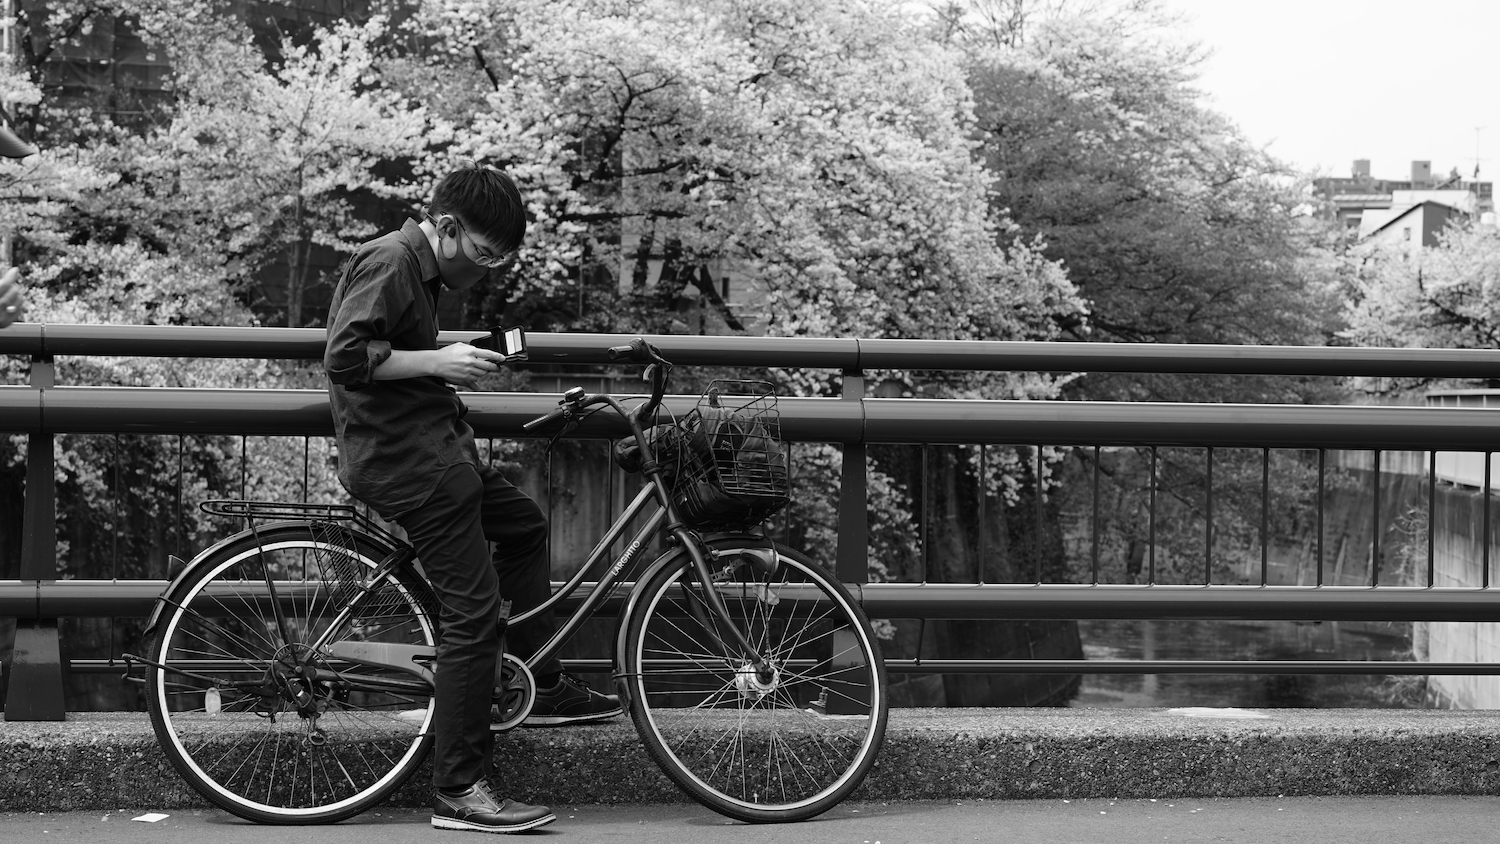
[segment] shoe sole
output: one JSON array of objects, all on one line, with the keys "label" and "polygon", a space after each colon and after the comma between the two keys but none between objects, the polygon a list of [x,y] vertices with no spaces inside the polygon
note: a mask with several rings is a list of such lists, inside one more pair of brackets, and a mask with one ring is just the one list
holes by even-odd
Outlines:
[{"label": "shoe sole", "polygon": [[435,828],[440,829],[505,834],[525,831],[543,826],[556,820],[556,814],[548,814],[547,816],[519,824],[500,826],[478,824],[451,818],[444,818],[435,816],[431,818],[431,825]]},{"label": "shoe sole", "polygon": [[613,718],[623,714],[623,707],[609,712],[595,713],[578,716],[529,716],[523,721],[523,726],[561,726],[570,724],[594,722]]}]

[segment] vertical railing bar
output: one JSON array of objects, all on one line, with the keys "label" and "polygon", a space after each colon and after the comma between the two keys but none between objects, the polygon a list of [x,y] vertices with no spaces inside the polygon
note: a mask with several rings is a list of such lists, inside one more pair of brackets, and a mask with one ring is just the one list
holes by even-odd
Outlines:
[{"label": "vertical railing bar", "polygon": [[1093,449],[1092,496],[1093,514],[1092,518],[1091,583],[1097,585],[1099,581],[1100,569],[1100,546],[1101,542],[1100,517],[1101,510],[1100,501],[1100,446],[1095,445]]},{"label": "vertical railing bar", "polygon": [[1374,485],[1373,494],[1371,576],[1371,588],[1378,586],[1380,566],[1381,511],[1381,461],[1382,453],[1380,449],[1373,449],[1373,481]]},{"label": "vertical railing bar", "polygon": [[1324,581],[1325,543],[1325,502],[1324,498],[1326,474],[1326,449],[1318,448],[1318,466],[1317,503],[1316,574],[1316,586],[1322,586]]},{"label": "vertical railing bar", "polygon": [[1213,537],[1214,489],[1213,477],[1214,473],[1214,448],[1210,445],[1206,450],[1206,490],[1205,513],[1205,536],[1204,585],[1212,585]]},{"label": "vertical railing bar", "polygon": [[1482,588],[1488,588],[1490,583],[1490,516],[1492,469],[1491,465],[1493,452],[1487,450],[1484,454],[1485,461],[1484,472],[1484,488],[1482,498],[1482,525],[1481,529],[1482,559]]},{"label": "vertical railing bar", "polygon": [[[789,443],[788,450],[789,463],[788,470],[789,489],[795,489],[799,480],[798,471],[799,464],[795,458],[796,443]],[[790,543],[792,536],[792,505],[783,510],[782,529],[783,541]]]},{"label": "vertical railing bar", "polygon": [[545,452],[546,460],[544,479],[544,486],[547,499],[546,510],[547,523],[549,527],[547,534],[548,557],[549,561],[553,560],[552,553],[551,536],[556,524],[554,517],[555,513],[554,502],[555,498],[554,491],[555,451],[550,442]]},{"label": "vertical railing bar", "polygon": [[1150,446],[1149,510],[1148,521],[1148,569],[1147,582],[1150,586],[1156,583],[1156,534],[1157,512],[1158,472],[1158,451],[1156,446]]},{"label": "vertical railing bar", "polygon": [[[790,463],[788,470],[789,489],[795,489],[799,478],[799,464],[794,457],[797,444],[793,443],[789,445],[788,455]],[[782,534],[785,542],[790,543],[792,538],[792,507],[790,506],[783,511],[785,515],[782,521],[783,527]],[[663,538],[662,542],[667,541]]]},{"label": "vertical railing bar", "polygon": [[304,435],[304,456],[303,479],[303,490],[302,499],[305,504],[309,501],[310,493],[310,445],[311,437]]},{"label": "vertical railing bar", "polygon": [[1042,583],[1042,576],[1044,549],[1043,543],[1044,533],[1043,480],[1042,474],[1043,462],[1043,447],[1039,443],[1035,447],[1034,482],[1035,513],[1034,544],[1035,583]]},{"label": "vertical railing bar", "polygon": [[114,523],[111,542],[111,575],[113,579],[119,579],[119,536],[124,528],[120,513],[121,481],[122,471],[121,450],[122,446],[120,434],[116,431],[113,435],[114,449],[114,486],[112,516]]},{"label": "vertical railing bar", "polygon": [[[178,434],[178,469],[176,489],[176,517],[177,525],[175,537],[175,550],[178,556],[185,554],[184,547],[183,492],[185,477],[185,435]],[[170,570],[166,575],[170,577]]]},{"label": "vertical railing bar", "polygon": [[1268,585],[1269,535],[1269,487],[1270,465],[1270,448],[1263,448],[1262,459],[1262,512],[1260,541],[1261,549],[1261,586]]},{"label": "vertical railing bar", "polygon": [[980,443],[979,448],[979,465],[977,490],[978,500],[978,558],[976,568],[977,583],[981,585],[985,584],[985,571],[988,561],[988,516],[987,459],[988,453],[986,444]]},{"label": "vertical railing bar", "polygon": [[241,492],[240,499],[248,499],[248,435],[241,435]]},{"label": "vertical railing bar", "polygon": [[1427,586],[1432,588],[1435,584],[1435,521],[1436,457],[1436,449],[1428,452],[1429,456],[1428,477],[1427,548]]},{"label": "vertical railing bar", "polygon": [[[118,580],[120,575],[119,568],[119,537],[125,526],[121,517],[121,483],[122,469],[121,450],[122,446],[119,431],[112,434],[113,446],[113,470],[114,476],[111,513],[112,518],[110,571],[112,580]],[[113,615],[108,619],[109,631],[109,654],[112,659],[117,652],[116,647],[116,630],[119,618]],[[169,565],[168,576],[172,574]]]},{"label": "vertical railing bar", "polygon": [[919,486],[922,498],[922,521],[920,531],[920,549],[919,558],[920,572],[919,583],[926,584],[928,580],[928,570],[930,550],[930,526],[932,517],[930,477],[930,444],[924,442],[921,446],[921,457],[920,464],[921,482]]}]

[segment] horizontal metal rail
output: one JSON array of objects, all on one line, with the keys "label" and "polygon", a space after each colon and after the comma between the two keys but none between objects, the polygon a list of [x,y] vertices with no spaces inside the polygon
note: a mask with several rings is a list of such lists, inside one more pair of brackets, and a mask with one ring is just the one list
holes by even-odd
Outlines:
[{"label": "horizontal metal rail", "polygon": [[[885,659],[888,674],[1148,674],[1381,675],[1443,675],[1472,676],[1500,674],[1500,663],[1432,663],[1400,661],[1302,660],[1243,660],[1239,661],[1189,660],[933,660]],[[73,659],[69,664],[72,672],[86,674],[121,674],[127,668],[121,659]],[[564,659],[563,664],[569,671],[604,673],[614,668],[608,659]]]},{"label": "horizontal metal rail", "polygon": [[1500,663],[1437,663],[1406,661],[1308,660],[1038,660],[901,660],[886,660],[887,672],[901,674],[951,673],[956,674],[1232,674],[1299,675],[1500,675]]},{"label": "horizontal metal rail", "polygon": [[[1332,621],[1373,619],[1408,621],[1500,621],[1500,589],[1420,587],[1135,585],[876,583],[850,585],[856,599],[872,618],[985,619],[1125,619],[1280,620]],[[0,582],[0,615],[25,619],[60,617],[145,617],[169,582],[162,580],[4,580]],[[605,605],[604,612],[615,613],[630,585],[625,583]],[[249,599],[263,590],[254,583],[228,594]]]},{"label": "horizontal metal rail", "polygon": [[[1500,408],[1475,408],[965,400],[782,398],[777,401],[784,437],[796,441],[859,443],[961,443],[1132,446],[1179,446],[1425,450],[1439,443],[1445,451],[1486,451],[1494,448]],[[317,390],[234,390],[174,388],[58,387],[0,387],[0,431],[45,433],[222,434],[332,436],[333,428],[326,392]],[[461,394],[470,411],[466,419],[479,436],[512,438],[548,435],[522,430],[522,424],[557,407],[557,394],[476,392]],[[616,438],[629,433],[613,414],[597,413],[582,422],[573,436],[587,438]],[[697,396],[672,396],[665,402],[669,412],[681,416],[695,407]]]},{"label": "horizontal metal rail", "polygon": [[1012,619],[1198,619],[1221,620],[1359,620],[1500,621],[1500,589],[1337,586],[1137,585],[875,583],[856,587],[867,615],[880,618]]},{"label": "horizontal metal rail", "polygon": [[[664,335],[644,335],[677,364],[823,368],[847,370],[910,370],[1151,372],[1286,375],[1346,375],[1481,378],[1500,378],[1500,350],[1175,344],[1118,344],[1108,343]],[[325,330],[306,328],[21,324],[0,333],[0,354],[39,356],[82,355],[296,359],[321,360],[326,338]],[[572,333],[528,333],[531,363],[610,364],[605,350],[640,335]],[[471,341],[486,335],[473,331],[443,331],[439,343]]]}]

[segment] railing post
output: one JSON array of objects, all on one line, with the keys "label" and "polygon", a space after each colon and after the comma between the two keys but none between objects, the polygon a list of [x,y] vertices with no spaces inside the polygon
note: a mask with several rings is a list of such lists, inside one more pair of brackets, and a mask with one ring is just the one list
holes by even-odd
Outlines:
[{"label": "railing post", "polygon": [[[841,480],[839,502],[839,523],[836,561],[836,575],[843,583],[864,584],[868,578],[868,503],[866,469],[866,444],[862,442],[843,442]],[[842,399],[848,401],[861,401],[865,394],[865,378],[861,370],[844,370],[842,381]]]},{"label": "railing post", "polygon": [[[63,667],[57,619],[38,619],[24,621],[17,619],[13,657],[5,704],[5,721],[59,721],[65,718]],[[53,436],[34,429],[28,436],[20,578],[24,581],[56,581],[58,576],[56,553],[56,500],[55,496]],[[30,378],[31,387],[40,390],[51,387],[55,380],[51,357],[33,357]]]},{"label": "railing post", "polygon": [[[864,585],[868,579],[868,488],[866,470],[866,444],[862,441],[843,443],[839,509],[839,522],[836,559],[836,575],[842,583]],[[856,678],[854,682],[854,696],[839,695],[828,701],[828,714],[865,714],[871,702],[867,697],[869,684],[874,678]],[[852,672],[867,671],[869,667],[852,664],[851,659],[860,652],[851,631],[839,630],[834,633],[830,651],[834,667]],[[842,400],[860,402],[865,397],[865,379],[862,370],[845,370],[842,375]]]}]

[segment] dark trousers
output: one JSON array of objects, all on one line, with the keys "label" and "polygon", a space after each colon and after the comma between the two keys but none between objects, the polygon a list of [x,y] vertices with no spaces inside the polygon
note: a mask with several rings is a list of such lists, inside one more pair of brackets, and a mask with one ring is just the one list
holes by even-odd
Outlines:
[{"label": "dark trousers", "polygon": [[[495,621],[501,597],[512,601],[512,616],[541,604],[550,595],[550,563],[547,546],[548,522],[537,504],[490,466],[462,464],[450,467],[426,502],[394,519],[405,531],[441,604],[439,641],[436,654],[433,776],[436,787],[461,787],[484,778],[492,744],[489,726],[495,670],[500,644]],[[508,649],[524,658],[535,652],[556,629],[550,611],[506,633]],[[535,668],[537,677],[562,670],[555,658]]]}]

